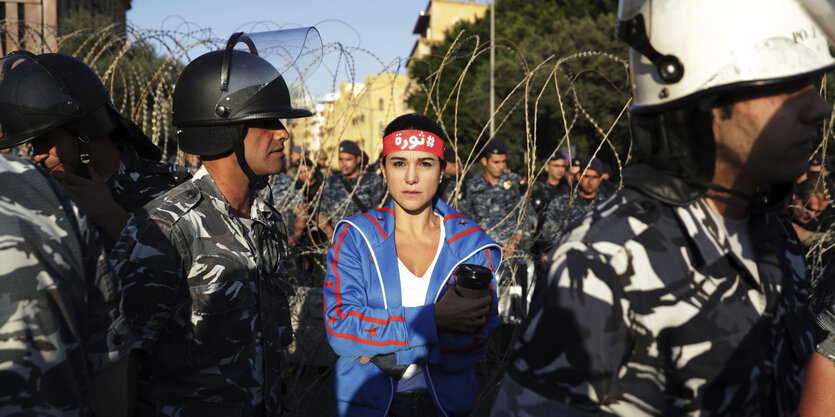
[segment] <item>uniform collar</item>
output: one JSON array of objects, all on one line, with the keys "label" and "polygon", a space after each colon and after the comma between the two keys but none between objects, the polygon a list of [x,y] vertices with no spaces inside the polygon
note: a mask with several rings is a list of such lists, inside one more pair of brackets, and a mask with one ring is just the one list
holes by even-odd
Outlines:
[{"label": "uniform collar", "polygon": [[[211,198],[211,201],[215,208],[222,212],[227,213],[230,218],[234,218],[238,217],[231,209],[231,207],[207,170],[205,166],[202,166],[195,174],[192,181],[202,192]],[[257,193],[253,192],[253,198],[250,210],[251,214],[251,219],[265,224],[272,219],[273,211],[270,207]]]}]

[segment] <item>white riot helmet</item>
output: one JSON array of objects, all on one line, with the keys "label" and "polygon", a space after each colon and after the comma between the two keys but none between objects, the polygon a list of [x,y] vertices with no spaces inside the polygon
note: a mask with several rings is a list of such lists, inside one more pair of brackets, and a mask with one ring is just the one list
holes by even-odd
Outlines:
[{"label": "white riot helmet", "polygon": [[[779,83],[819,74],[831,70],[835,64],[826,36],[796,0],[620,0],[618,36],[631,46],[630,56],[633,97],[632,113],[656,112],[682,106],[684,102],[710,95],[716,96],[730,90]],[[812,3],[831,3],[826,0],[803,0]]]}]

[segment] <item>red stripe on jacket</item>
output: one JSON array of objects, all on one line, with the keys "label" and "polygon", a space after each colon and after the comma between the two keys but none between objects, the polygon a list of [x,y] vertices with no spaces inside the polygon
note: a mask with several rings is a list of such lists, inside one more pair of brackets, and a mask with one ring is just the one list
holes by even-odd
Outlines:
[{"label": "red stripe on jacket", "polygon": [[363,213],[363,215],[370,219],[377,228],[384,240],[387,239],[387,236],[376,219],[375,219],[367,213]]},{"label": "red stripe on jacket", "polygon": [[407,341],[394,340],[388,341],[379,341],[362,339],[350,334],[344,333],[339,333],[335,332],[326,326],[328,332],[335,337],[344,338],[356,342],[370,345],[379,346],[395,345],[404,346],[408,345]]},{"label": "red stripe on jacket", "polygon": [[[346,224],[341,235],[337,241],[335,248],[334,259],[332,263],[332,267],[336,281],[334,287],[334,294],[336,301],[334,308],[335,311],[342,319],[349,315],[356,317],[363,321],[370,322],[375,324],[386,325],[393,321],[400,322],[405,322],[405,318],[401,316],[392,316],[385,320],[367,316],[355,311],[348,311],[348,313],[343,312],[341,309],[342,302],[340,292],[340,285],[341,279],[338,272],[337,265],[342,242],[351,224]],[[326,313],[327,309],[324,294],[323,295],[323,309]]]},{"label": "red stripe on jacket", "polygon": [[461,232],[449,239],[447,243],[450,244],[456,240],[471,233],[480,230],[484,230],[480,227],[477,226]]},{"label": "red stripe on jacket", "polygon": [[454,213],[446,216],[443,221],[446,222],[446,221],[454,218],[465,217],[464,215],[458,213]]}]

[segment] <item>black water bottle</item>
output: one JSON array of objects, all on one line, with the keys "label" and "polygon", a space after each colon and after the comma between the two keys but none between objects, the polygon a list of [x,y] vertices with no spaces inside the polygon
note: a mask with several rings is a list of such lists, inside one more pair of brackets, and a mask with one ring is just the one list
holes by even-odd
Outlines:
[{"label": "black water bottle", "polygon": [[461,264],[455,270],[453,274],[455,282],[455,290],[458,295],[464,298],[481,298],[489,295],[489,287],[493,277],[492,271],[488,268],[480,265],[472,264]]}]

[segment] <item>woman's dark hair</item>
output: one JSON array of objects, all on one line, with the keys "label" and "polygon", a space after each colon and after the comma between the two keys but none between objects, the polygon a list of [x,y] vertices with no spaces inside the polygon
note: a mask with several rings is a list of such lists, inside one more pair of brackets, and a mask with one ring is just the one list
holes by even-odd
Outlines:
[{"label": "woman's dark hair", "polygon": [[[421,130],[435,134],[446,143],[447,138],[440,126],[433,120],[426,116],[413,113],[408,113],[400,116],[391,121],[386,127],[384,131],[383,137],[395,132],[405,130]],[[446,162],[443,158],[439,158],[442,172],[446,165]],[[385,156],[382,160],[382,165],[385,165]]]}]

